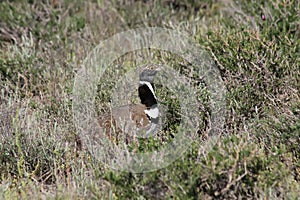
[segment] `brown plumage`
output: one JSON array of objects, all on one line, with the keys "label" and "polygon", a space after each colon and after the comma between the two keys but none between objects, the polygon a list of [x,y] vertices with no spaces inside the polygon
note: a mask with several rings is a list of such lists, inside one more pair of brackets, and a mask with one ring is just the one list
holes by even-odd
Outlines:
[{"label": "brown plumage", "polygon": [[120,137],[122,133],[125,133],[124,137],[132,137],[128,134],[132,133],[146,129],[150,128],[150,121],[144,111],[145,110],[147,109],[145,105],[141,104],[131,104],[125,106],[119,107],[112,109],[112,111],[101,116],[99,120],[99,124],[105,133],[109,138],[110,140],[114,141],[114,140],[118,141],[121,139]]}]

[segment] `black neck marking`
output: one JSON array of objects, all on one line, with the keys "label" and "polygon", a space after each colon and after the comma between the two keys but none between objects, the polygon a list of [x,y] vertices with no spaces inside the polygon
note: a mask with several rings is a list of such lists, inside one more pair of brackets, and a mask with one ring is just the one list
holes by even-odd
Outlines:
[{"label": "black neck marking", "polygon": [[147,84],[141,84],[138,89],[139,96],[142,104],[143,104],[148,108],[149,108],[154,105],[157,104],[157,100],[155,96],[156,95],[152,93],[153,90],[154,92],[154,89],[153,84],[150,84],[150,88],[152,85],[152,91],[151,90],[148,86]]}]

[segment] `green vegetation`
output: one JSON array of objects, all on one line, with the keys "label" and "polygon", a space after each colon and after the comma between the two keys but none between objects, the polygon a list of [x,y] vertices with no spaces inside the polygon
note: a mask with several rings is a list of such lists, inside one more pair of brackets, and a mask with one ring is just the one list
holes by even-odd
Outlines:
[{"label": "green vegetation", "polygon": [[[194,1],[188,0],[136,1],[132,0],[112,1],[93,0],[89,1],[78,0],[72,1],[5,0],[0,2],[0,199],[171,199],[249,199],[298,199],[300,192],[300,22],[300,4],[298,0],[275,1],[244,1],[238,4],[228,1]],[[205,49],[209,52],[220,70],[227,89],[226,104],[226,122],[224,126],[224,132],[227,136],[221,139],[209,153],[202,153],[196,140],[183,156],[166,168],[160,170],[142,174],[135,174],[113,171],[108,167],[94,161],[85,147],[81,145],[72,120],[72,92],[75,75],[82,61],[99,42],[119,32],[135,28],[150,26],[170,28],[189,33]],[[182,62],[178,63],[162,52],[154,52],[156,58],[160,58],[184,74],[189,67]],[[97,102],[104,108],[109,99],[111,85],[101,86]],[[155,149],[161,143],[159,139],[140,143],[140,151]],[[162,89],[158,92],[165,100],[167,104],[177,105],[176,101],[168,98],[168,92]],[[169,140],[173,128],[171,123],[163,138]],[[120,65],[134,56],[128,55],[115,62]],[[207,131],[204,122],[199,133]],[[199,93],[201,99],[207,99],[205,95]],[[201,114],[203,119],[207,119],[207,114]],[[199,91],[205,90],[199,86]]]}]

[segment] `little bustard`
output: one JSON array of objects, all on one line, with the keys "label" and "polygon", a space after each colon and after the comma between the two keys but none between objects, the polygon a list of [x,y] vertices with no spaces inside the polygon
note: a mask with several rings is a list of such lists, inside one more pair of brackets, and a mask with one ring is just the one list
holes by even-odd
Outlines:
[{"label": "little bustard", "polygon": [[[138,94],[140,99],[140,103],[126,105],[114,108],[112,108],[110,112],[100,116],[99,123],[101,130],[107,135],[110,140],[120,140],[120,137],[131,137],[139,132],[139,134],[143,134],[142,138],[143,137],[147,137],[154,132],[158,124],[159,120],[159,111],[158,107],[157,98],[154,91],[154,80],[156,73],[161,69],[155,65],[149,65],[141,72],[139,81]],[[127,138],[124,139],[127,140]]]}]

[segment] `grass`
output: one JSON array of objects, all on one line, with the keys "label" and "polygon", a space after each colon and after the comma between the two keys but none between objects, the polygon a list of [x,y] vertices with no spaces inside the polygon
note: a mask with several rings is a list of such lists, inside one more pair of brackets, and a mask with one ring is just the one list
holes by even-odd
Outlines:
[{"label": "grass", "polygon": [[[300,191],[300,97],[299,93],[300,83],[300,26],[299,17],[300,2],[291,0],[283,1],[258,1],[235,3],[227,1],[133,1],[129,0],[119,1],[34,1],[7,1],[0,3],[0,143],[0,194],[2,199],[153,199],[236,199],[240,198],[261,199],[298,199]],[[226,86],[226,121],[223,132],[226,137],[221,138],[210,152],[202,152],[196,140],[182,157],[167,167],[156,171],[140,174],[113,171],[107,166],[95,161],[80,141],[72,120],[72,91],[76,72],[80,69],[82,61],[100,41],[108,38],[121,31],[148,26],[166,27],[188,33],[195,38],[201,47],[207,50],[220,70],[222,78]],[[145,53],[149,59],[165,63],[184,74],[190,74],[190,66],[175,56],[167,53],[153,50]],[[208,97],[199,78],[196,73],[190,77],[202,102],[200,141],[201,133],[206,133],[209,114]],[[168,129],[159,137],[149,142],[141,141],[138,147],[142,151],[158,148],[162,142],[172,139],[172,132],[176,127],[176,115],[170,111],[170,116],[174,116],[175,122],[168,122]],[[110,100],[109,96],[115,80],[104,81],[107,85],[99,84],[100,90],[97,102],[104,111]],[[112,66],[119,70],[118,75],[124,73],[122,66],[130,67],[133,62],[142,63],[146,60],[138,60],[136,51],[117,60]],[[176,99],[169,98],[170,93],[158,86],[158,94],[166,105],[178,105]]]}]

